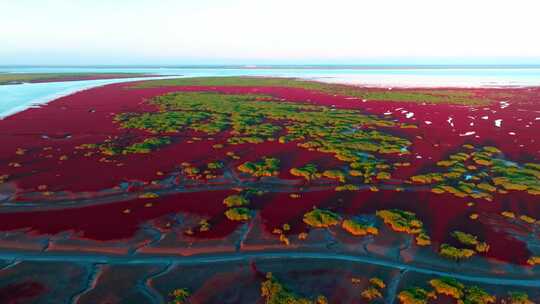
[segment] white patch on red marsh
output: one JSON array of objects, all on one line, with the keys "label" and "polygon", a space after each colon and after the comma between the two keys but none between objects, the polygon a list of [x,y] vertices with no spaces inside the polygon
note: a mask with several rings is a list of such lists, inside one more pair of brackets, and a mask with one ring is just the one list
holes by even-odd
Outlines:
[{"label": "white patch on red marsh", "polygon": [[476,134],[476,132],[474,131],[470,131],[466,132],[458,135],[461,136],[470,136]]}]

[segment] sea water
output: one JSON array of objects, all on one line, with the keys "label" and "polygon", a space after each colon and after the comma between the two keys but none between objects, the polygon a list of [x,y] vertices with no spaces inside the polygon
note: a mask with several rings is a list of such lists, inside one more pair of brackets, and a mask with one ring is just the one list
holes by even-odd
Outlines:
[{"label": "sea water", "polygon": [[[244,67],[158,67],[154,68],[124,67],[0,67],[0,73],[142,73],[154,75],[158,78],[165,75],[179,77],[222,76],[254,76],[297,77],[311,80],[372,86],[395,87],[399,86],[412,87],[494,87],[517,86],[540,86],[540,67],[529,66],[515,67],[369,67],[343,67],[337,66],[315,67],[296,67],[292,66],[264,67],[248,66]],[[113,83],[133,81],[135,77],[125,79],[107,79],[41,83],[28,83],[12,85],[0,85],[0,119],[31,107],[38,106],[60,97],[82,90]]]}]

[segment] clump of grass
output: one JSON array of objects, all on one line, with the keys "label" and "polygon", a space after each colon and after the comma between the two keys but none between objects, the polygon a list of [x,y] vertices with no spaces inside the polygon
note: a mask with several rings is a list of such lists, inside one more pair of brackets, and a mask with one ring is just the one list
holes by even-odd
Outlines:
[{"label": "clump of grass", "polygon": [[304,223],[308,224],[310,226],[318,228],[325,228],[337,225],[341,219],[339,215],[335,213],[328,210],[320,209],[316,208],[311,211],[305,214],[303,219]]},{"label": "clump of grass", "polygon": [[452,236],[456,238],[459,242],[465,245],[471,246],[475,246],[474,247],[477,252],[486,252],[489,250],[489,246],[487,243],[479,241],[477,236],[460,231],[453,231]]},{"label": "clump of grass", "polygon": [[527,294],[523,292],[519,292],[513,291],[515,292],[509,292],[508,297],[508,299],[502,303],[515,304],[534,304],[534,302],[530,300],[528,294]]},{"label": "clump of grass", "polygon": [[266,304],[327,304],[328,300],[322,295],[315,296],[315,300],[311,300],[310,298],[300,296],[296,294],[276,279],[275,279],[271,273],[267,273],[267,278],[261,285],[261,294],[265,301]]},{"label": "clump of grass", "polygon": [[430,299],[436,298],[435,294],[424,289],[419,287],[412,287],[404,290],[399,293],[398,296],[400,303],[405,304],[427,304]]},{"label": "clump of grass", "polygon": [[169,304],[182,304],[186,303],[186,302],[191,295],[191,292],[186,288],[179,288],[181,289],[176,289],[172,291],[169,295],[171,299],[168,303]]},{"label": "clump of grass", "polygon": [[373,235],[377,235],[379,230],[375,227],[361,223],[353,219],[347,219],[342,222],[342,228],[346,231],[353,235],[358,236],[362,236],[370,234]]},{"label": "clump of grass", "polygon": [[247,208],[239,207],[241,208],[232,208],[225,211],[225,215],[229,220],[236,221],[246,221],[250,219],[251,217],[250,210]]},{"label": "clump of grass", "polygon": [[396,209],[390,209],[388,210],[380,210],[376,212],[376,215],[382,219],[384,223],[388,225],[395,231],[400,232],[404,232],[409,234],[416,235],[416,244],[420,246],[426,246],[431,244],[430,238],[425,230],[421,221],[417,218],[415,213],[407,211]]},{"label": "clump of grass", "polygon": [[439,254],[444,257],[449,259],[456,260],[460,260],[467,259],[475,255],[475,251],[465,248],[459,248],[452,246],[448,244],[441,244]]},{"label": "clump of grass", "polygon": [[238,165],[238,170],[244,173],[250,174],[256,177],[271,176],[276,176],[279,172],[279,165],[280,161],[278,159],[265,157],[261,161],[255,162],[246,162],[239,166]]},{"label": "clump of grass", "polygon": [[308,181],[310,181],[316,179],[320,177],[320,173],[318,173],[316,164],[308,164],[304,166],[299,168],[293,168],[289,170],[292,175],[302,177]]},{"label": "clump of grass", "polygon": [[235,207],[244,206],[249,204],[249,199],[242,195],[229,195],[231,196],[226,197],[223,202],[227,207]]}]

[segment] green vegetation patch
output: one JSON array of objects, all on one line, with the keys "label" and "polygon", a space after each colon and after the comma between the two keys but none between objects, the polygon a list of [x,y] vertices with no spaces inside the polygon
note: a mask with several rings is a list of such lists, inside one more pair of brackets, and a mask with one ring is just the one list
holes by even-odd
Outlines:
[{"label": "green vegetation patch", "polygon": [[135,143],[131,145],[124,148],[121,154],[149,153],[153,151],[162,146],[167,145],[171,143],[170,137],[161,137],[157,138],[155,137],[153,138],[148,138],[139,143]]},{"label": "green vegetation patch", "polygon": [[466,304],[484,304],[495,303],[496,299],[496,297],[487,293],[486,291],[481,288],[477,286],[472,286],[470,287],[466,287],[465,290],[465,295],[463,299],[463,303]]},{"label": "green vegetation patch", "polygon": [[412,287],[404,290],[399,293],[398,296],[400,303],[405,304],[427,304],[430,299],[436,298],[435,294],[424,289],[419,287]]},{"label": "green vegetation patch", "polygon": [[372,277],[371,279],[370,277],[369,283],[373,286],[380,289],[384,289],[386,286],[386,285],[383,280],[377,277]]},{"label": "green vegetation patch", "polygon": [[445,103],[475,105],[485,104],[490,101],[485,98],[476,96],[473,92],[462,90],[420,89],[396,90],[379,89],[333,84],[289,78],[236,77],[202,77],[200,78],[183,78],[145,81],[132,87],[137,88],[147,88],[167,86],[228,86],[251,87],[279,87],[298,88],[325,93],[332,95],[338,95],[354,97],[371,100],[388,101],[413,102],[418,103]]},{"label": "green vegetation patch", "polygon": [[489,246],[487,243],[479,241],[477,236],[459,231],[454,231],[453,233],[452,231],[452,236],[456,238],[459,242],[465,245],[472,246],[479,252],[486,252],[489,250]]},{"label": "green vegetation patch", "polygon": [[443,277],[444,278],[434,279],[429,281],[430,285],[434,288],[437,293],[449,296],[458,299],[463,298],[464,294],[465,285],[453,278]]},{"label": "green vegetation patch", "polygon": [[79,79],[106,78],[110,79],[112,78],[116,78],[139,77],[146,76],[145,74],[131,73],[0,73],[0,85],[17,84],[28,82],[51,81],[64,81],[72,79]]},{"label": "green vegetation patch", "polygon": [[79,149],[95,149],[99,150],[103,154],[109,156],[125,155],[130,154],[147,154],[163,146],[169,145],[171,141],[170,137],[153,137],[147,138],[140,142],[136,142],[131,144],[126,145],[122,143],[118,140],[108,140],[103,143],[99,144],[84,144],[77,147]]},{"label": "green vegetation patch", "polygon": [[208,118],[208,114],[200,112],[201,113],[193,112],[159,112],[155,113],[145,113],[141,114],[131,113],[122,113],[115,116],[115,121],[119,123],[123,129],[136,129],[145,130],[152,133],[173,132],[179,132],[183,127],[191,125],[194,123]]},{"label": "green vegetation patch", "polygon": [[492,200],[494,193],[506,193],[510,191],[524,191],[532,195],[540,195],[540,165],[533,163],[521,164],[504,159],[504,155],[497,147],[488,146],[479,148],[470,145],[466,147],[467,152],[462,152],[450,155],[448,159],[439,161],[437,165],[445,170],[441,172],[432,172],[411,177],[411,181],[422,184],[430,184],[433,193],[450,193],[458,197]]},{"label": "green vegetation patch", "polygon": [[216,162],[211,162],[207,164],[207,168],[210,169],[214,170],[216,169],[220,169],[224,168],[224,166],[223,162],[219,161],[214,161]]},{"label": "green vegetation patch", "polygon": [[315,300],[312,300],[306,297],[302,297],[296,294],[290,290],[277,280],[269,273],[266,280],[261,284],[261,295],[265,300],[265,304],[327,304],[328,302],[325,296],[320,295],[315,297]]},{"label": "green vegetation patch", "polygon": [[381,291],[373,286],[370,286],[362,291],[360,296],[368,301],[373,301],[377,299],[381,299],[383,297]]},{"label": "green vegetation patch", "polygon": [[475,255],[475,251],[465,248],[459,248],[452,246],[448,244],[441,244],[439,254],[444,257],[450,259],[458,261],[458,260],[462,260],[467,259]]},{"label": "green vegetation patch", "polygon": [[425,230],[421,221],[417,218],[415,213],[398,209],[391,209],[387,210],[380,210],[376,212],[376,215],[382,219],[384,223],[388,225],[395,231],[400,232],[404,232],[409,234],[416,235],[416,241],[417,245],[424,246],[432,244],[430,238]]},{"label": "green vegetation patch", "polygon": [[275,158],[268,158],[264,157],[261,161],[255,162],[246,162],[239,166],[238,165],[238,170],[241,172],[250,174],[256,177],[271,176],[275,176],[279,174],[279,165],[280,161]]},{"label": "green vegetation patch", "polygon": [[355,236],[362,236],[370,234],[373,235],[377,235],[379,230],[375,227],[370,225],[364,224],[356,220],[352,219],[347,219],[342,221],[342,228],[346,231]]},{"label": "green vegetation patch", "polygon": [[457,303],[468,304],[486,304],[495,303],[497,297],[491,295],[481,288],[477,286],[468,286],[453,278],[447,277],[440,277],[442,278],[433,279],[428,282],[435,289],[431,291],[416,287],[406,289],[399,294],[398,297],[401,303],[427,303],[429,299],[437,299],[437,295],[444,295],[456,299]]},{"label": "green vegetation patch", "polygon": [[[379,131],[377,128],[393,128],[402,127],[399,123],[372,115],[366,115],[356,110],[339,109],[303,103],[284,102],[265,95],[255,95],[251,94],[239,95],[208,92],[176,92],[153,98],[148,102],[158,107],[156,112],[133,113],[123,113],[116,115],[115,120],[121,128],[143,130],[154,134],[173,133],[191,130],[204,133],[209,136],[219,133],[225,136],[227,145],[259,144],[269,141],[276,141],[280,143],[296,142],[297,146],[304,149],[331,154],[337,159],[350,164],[350,168],[368,184],[372,178],[388,179],[390,174],[386,171],[393,168],[375,155],[396,154],[408,154],[411,142],[407,139]],[[302,168],[294,168],[294,174],[310,179],[317,178],[320,174],[344,182],[348,172],[332,170],[320,173],[308,165]]]},{"label": "green vegetation patch", "polygon": [[341,219],[339,215],[335,213],[328,210],[320,209],[316,208],[311,211],[305,214],[303,218],[303,221],[310,226],[320,228],[324,228],[337,225]]},{"label": "green vegetation patch", "polygon": [[322,175],[320,175],[317,170],[317,166],[314,164],[308,164],[304,166],[299,168],[294,168],[290,169],[290,173],[295,176],[302,177],[308,181],[310,181],[318,178]]},{"label": "green vegetation patch", "polygon": [[251,217],[250,210],[247,208],[239,207],[241,208],[232,208],[225,211],[225,215],[229,220],[236,221],[246,221],[250,219]]},{"label": "green vegetation patch", "polygon": [[332,170],[325,170],[321,175],[327,178],[337,180],[343,183],[346,181],[346,174],[339,170],[336,169]]},{"label": "green vegetation patch", "polygon": [[191,296],[191,292],[189,290],[185,288],[180,288],[182,289],[176,289],[174,290],[169,294],[170,300],[167,304],[182,304],[187,303],[188,298]]},{"label": "green vegetation patch", "polygon": [[509,292],[508,297],[508,298],[505,302],[509,304],[534,304],[534,302],[530,300],[528,294],[527,294],[523,292],[517,292],[513,291],[515,292]]},{"label": "green vegetation patch", "polygon": [[335,191],[356,191],[360,190],[360,187],[358,185],[350,184],[344,184],[335,187]]},{"label": "green vegetation patch", "polygon": [[245,196],[241,195],[231,195],[227,197],[226,197],[223,202],[227,207],[235,207],[244,206],[248,205],[250,201]]},{"label": "green vegetation patch", "polygon": [[235,194],[227,196],[223,201],[223,202],[229,209],[225,211],[225,215],[229,220],[238,221],[245,221],[251,219],[251,210],[246,207],[251,203],[251,199],[255,196],[261,196],[266,192],[262,190],[247,189],[243,189],[239,194]]}]

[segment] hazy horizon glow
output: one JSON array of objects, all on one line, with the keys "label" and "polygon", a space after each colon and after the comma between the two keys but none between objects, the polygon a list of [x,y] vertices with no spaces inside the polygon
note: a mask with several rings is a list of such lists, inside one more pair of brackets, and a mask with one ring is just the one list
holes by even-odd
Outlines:
[{"label": "hazy horizon glow", "polygon": [[0,0],[0,36],[3,46],[0,50],[0,64],[276,64],[330,63],[335,64],[397,63],[454,64],[540,63],[540,40],[536,38],[540,20],[537,16],[540,6],[540,2],[520,0],[512,1],[438,1],[416,0],[405,1],[383,0],[374,1],[342,0],[329,1],[241,0],[220,1],[216,0],[179,1],[121,0],[110,1],[98,0],[20,0],[14,1]]}]

